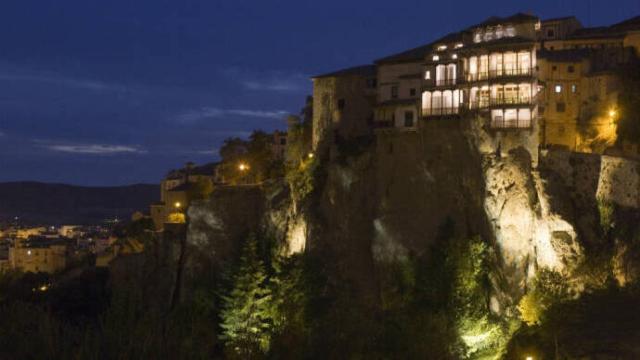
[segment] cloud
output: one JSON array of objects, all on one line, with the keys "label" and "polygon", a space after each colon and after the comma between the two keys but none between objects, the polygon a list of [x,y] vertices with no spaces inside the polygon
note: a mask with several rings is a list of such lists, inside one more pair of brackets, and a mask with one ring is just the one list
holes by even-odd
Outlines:
[{"label": "cloud", "polygon": [[49,143],[41,141],[35,141],[39,146],[55,152],[94,155],[106,155],[129,154],[140,154],[145,153],[147,151],[135,146],[100,144],[61,144]]},{"label": "cloud", "polygon": [[176,118],[177,122],[181,124],[193,124],[205,119],[219,118],[224,117],[245,117],[271,119],[282,119],[290,113],[283,110],[263,110],[241,109],[223,109],[211,107],[204,107],[197,110],[193,110],[180,114]]},{"label": "cloud", "polygon": [[44,83],[79,89],[98,92],[111,91],[129,91],[129,87],[119,84],[111,83],[89,79],[78,78],[49,71],[44,71],[15,66],[5,63],[0,63],[0,81],[26,82],[37,83]]},{"label": "cloud", "polygon": [[217,156],[219,153],[219,149],[213,148],[214,149],[202,150],[197,150],[193,152],[194,154],[201,155]]},{"label": "cloud", "polygon": [[244,87],[250,90],[277,91],[300,91],[305,88],[299,83],[286,79],[279,80],[274,78],[273,80],[261,81],[246,81],[242,82]]},{"label": "cloud", "polygon": [[296,92],[308,89],[310,83],[309,76],[301,73],[294,72],[272,71],[255,71],[233,67],[221,70],[222,74],[232,80],[238,83],[244,88],[248,90],[257,91],[288,92]]},{"label": "cloud", "polygon": [[5,137],[6,135],[1,129],[0,132],[0,137]]}]

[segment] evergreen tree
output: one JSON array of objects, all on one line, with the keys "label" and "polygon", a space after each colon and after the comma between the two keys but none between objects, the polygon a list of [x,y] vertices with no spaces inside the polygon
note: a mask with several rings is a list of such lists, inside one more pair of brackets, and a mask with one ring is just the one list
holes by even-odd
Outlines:
[{"label": "evergreen tree", "polygon": [[243,358],[255,358],[268,351],[271,332],[273,326],[272,315],[271,292],[268,282],[264,264],[258,255],[256,237],[251,235],[244,247],[237,270],[233,278],[232,287],[229,293],[222,297],[221,325],[222,331],[221,338],[226,344],[230,351]]}]

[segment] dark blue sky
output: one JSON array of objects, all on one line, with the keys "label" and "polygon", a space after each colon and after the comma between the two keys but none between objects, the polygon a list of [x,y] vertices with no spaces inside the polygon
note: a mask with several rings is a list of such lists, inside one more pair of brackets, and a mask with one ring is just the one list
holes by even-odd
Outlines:
[{"label": "dark blue sky", "polygon": [[187,161],[205,162],[215,160],[218,147],[227,136],[247,136],[252,129],[272,130],[285,127],[284,114],[299,110],[311,88],[310,75],[371,61],[376,58],[425,43],[439,36],[480,21],[489,16],[530,11],[544,18],[574,14],[586,25],[604,25],[640,14],[640,0],[573,0],[379,1],[313,0],[20,0],[3,2],[0,14],[0,181],[31,180],[89,185],[108,185],[159,181],[166,171]]}]

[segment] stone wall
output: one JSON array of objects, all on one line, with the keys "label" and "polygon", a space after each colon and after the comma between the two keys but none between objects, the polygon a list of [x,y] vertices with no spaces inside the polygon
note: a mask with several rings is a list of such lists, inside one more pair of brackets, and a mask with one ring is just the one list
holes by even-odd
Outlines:
[{"label": "stone wall", "polygon": [[540,168],[554,173],[563,181],[564,185],[578,197],[608,200],[620,206],[636,209],[640,209],[640,163],[636,160],[604,155],[580,153],[556,150],[542,150]]}]

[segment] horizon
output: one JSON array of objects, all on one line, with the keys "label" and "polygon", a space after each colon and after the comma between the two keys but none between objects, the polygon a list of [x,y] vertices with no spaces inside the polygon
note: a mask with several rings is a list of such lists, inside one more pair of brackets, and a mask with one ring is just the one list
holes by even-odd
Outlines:
[{"label": "horizon", "polygon": [[28,181],[98,187],[158,183],[170,169],[181,167],[187,161],[202,163],[216,161],[218,149],[226,137],[247,137],[254,128],[269,131],[286,128],[285,114],[298,113],[311,91],[311,76],[357,65],[371,63],[378,58],[425,44],[443,35],[477,23],[491,16],[502,16],[520,12],[533,13],[543,19],[574,15],[586,26],[609,25],[640,14],[640,3],[631,0],[619,1],[615,7],[604,1],[590,1],[588,6],[578,0],[515,3],[502,0],[470,4],[463,13],[452,3],[432,4],[407,0],[402,5],[382,1],[345,3],[332,0],[319,3],[282,2],[281,6],[259,3],[214,4],[202,0],[185,4],[171,4],[143,1],[132,4],[122,1],[93,5],[75,0],[67,3],[26,1],[12,4],[0,16],[5,30],[0,37],[7,49],[0,61],[0,131],[0,182]]}]

